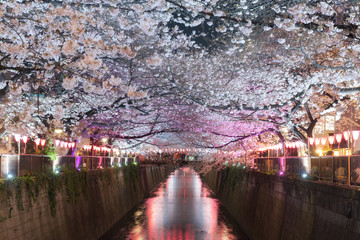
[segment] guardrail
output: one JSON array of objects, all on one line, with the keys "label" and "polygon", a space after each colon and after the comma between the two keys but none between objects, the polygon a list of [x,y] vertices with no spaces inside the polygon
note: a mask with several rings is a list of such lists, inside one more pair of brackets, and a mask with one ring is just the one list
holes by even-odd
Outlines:
[{"label": "guardrail", "polygon": [[326,181],[344,183],[350,185],[360,185],[360,155],[352,155],[350,156],[333,156],[311,157],[311,161],[309,161],[309,157],[262,157],[254,158],[253,165],[254,168],[260,171],[265,172],[275,171],[281,174],[291,173],[295,174],[304,175],[305,177],[310,176],[314,179],[322,181]]},{"label": "guardrail", "polygon": [[43,171],[48,168],[55,170],[60,167],[77,168],[77,169],[84,168],[88,170],[109,167],[120,166],[134,162],[139,163],[138,157],[115,157],[93,156],[57,156],[55,160],[51,160],[49,156],[43,155],[29,155],[25,154],[21,155],[2,154],[0,157],[0,177],[23,175],[34,172],[39,171]]}]

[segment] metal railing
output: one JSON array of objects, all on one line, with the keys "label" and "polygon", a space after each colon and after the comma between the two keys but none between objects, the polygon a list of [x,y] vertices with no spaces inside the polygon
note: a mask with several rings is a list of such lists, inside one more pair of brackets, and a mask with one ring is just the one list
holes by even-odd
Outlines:
[{"label": "metal railing", "polygon": [[138,157],[115,157],[93,156],[58,156],[53,161],[49,156],[43,155],[30,155],[26,154],[20,155],[4,154],[0,154],[0,177],[13,176],[17,176],[19,171],[19,175],[22,176],[34,172],[44,171],[44,170],[49,168],[54,170],[58,169],[62,167],[73,168],[79,169],[84,168],[88,170],[95,169],[118,166],[134,163],[133,162],[139,163]]},{"label": "metal railing", "polygon": [[311,162],[308,157],[260,157],[254,158],[253,165],[254,168],[260,171],[265,172],[275,171],[284,174],[289,173],[308,176],[308,175],[315,179],[322,181],[326,181],[344,183],[350,185],[360,185],[360,155],[350,155],[348,156],[333,156],[311,157]]}]

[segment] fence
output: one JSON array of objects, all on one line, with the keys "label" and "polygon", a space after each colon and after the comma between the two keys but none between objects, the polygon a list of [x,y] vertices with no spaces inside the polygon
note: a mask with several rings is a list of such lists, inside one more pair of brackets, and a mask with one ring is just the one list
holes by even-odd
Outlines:
[{"label": "fence", "polygon": [[55,170],[59,167],[78,168],[76,169],[85,168],[88,170],[109,167],[119,166],[127,164],[130,164],[134,162],[139,163],[138,157],[112,157],[90,156],[57,156],[55,160],[51,160],[49,156],[41,155],[16,155],[4,154],[0,156],[0,177],[13,176],[17,176],[19,171],[20,176],[26,175],[26,174],[38,171],[43,171],[48,168]]},{"label": "fence", "polygon": [[351,156],[333,156],[311,157],[311,162],[309,162],[309,157],[262,157],[254,158],[254,168],[260,171],[265,172],[275,171],[282,174],[287,173],[299,174],[300,176],[304,174],[310,174],[311,177],[322,181],[327,181],[345,183],[349,184],[360,185],[360,155],[353,155]]}]

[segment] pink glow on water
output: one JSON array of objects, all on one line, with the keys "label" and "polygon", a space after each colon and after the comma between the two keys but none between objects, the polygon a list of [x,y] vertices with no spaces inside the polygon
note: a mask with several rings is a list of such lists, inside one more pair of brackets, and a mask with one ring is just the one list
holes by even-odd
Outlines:
[{"label": "pink glow on water", "polygon": [[160,240],[164,239],[175,240],[209,239],[213,240],[222,239],[249,239],[244,235],[234,235],[234,231],[231,227],[228,222],[224,220],[224,216],[220,209],[220,202],[215,198],[213,193],[202,182],[199,175],[190,167],[183,167],[175,171],[166,181],[158,187],[154,193],[155,196],[147,199],[141,207],[134,212],[134,224],[130,224],[131,227],[125,232],[118,232],[115,238],[108,237],[105,239],[149,239]]}]

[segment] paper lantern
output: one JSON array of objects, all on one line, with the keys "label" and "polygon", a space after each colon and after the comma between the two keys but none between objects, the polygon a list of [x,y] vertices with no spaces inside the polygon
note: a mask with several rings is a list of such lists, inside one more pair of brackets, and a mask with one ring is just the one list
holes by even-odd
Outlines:
[{"label": "paper lantern", "polygon": [[321,140],[320,138],[315,138],[315,145],[319,145]]},{"label": "paper lantern", "polygon": [[34,140],[36,141],[35,142],[37,146],[40,144],[40,139],[38,138]]},{"label": "paper lantern", "polygon": [[28,137],[26,136],[22,136],[22,141],[26,144],[28,140]]},{"label": "paper lantern", "polygon": [[354,141],[357,141],[359,137],[360,131],[352,131],[352,134]]},{"label": "paper lantern", "polygon": [[19,142],[21,137],[20,134],[13,134],[15,138],[16,141]]},{"label": "paper lantern", "polygon": [[313,145],[315,141],[315,139],[313,138],[308,138],[310,146],[311,145]]},{"label": "paper lantern", "polygon": [[344,138],[347,142],[349,139],[349,134],[346,130],[346,132],[343,132]]},{"label": "paper lantern", "polygon": [[330,136],[329,135],[328,140],[330,144],[334,144],[335,140],[335,137],[334,136]]},{"label": "paper lantern", "polygon": [[55,140],[55,146],[58,147],[60,143],[60,140]]},{"label": "paper lantern", "polygon": [[324,137],[322,138],[321,139],[321,144],[324,145],[326,144],[327,139],[328,138]]},{"label": "paper lantern", "polygon": [[40,144],[42,145],[40,146],[44,146],[46,142],[46,139],[41,139]]},{"label": "paper lantern", "polygon": [[337,143],[340,143],[342,139],[342,134],[335,134],[335,136]]}]

